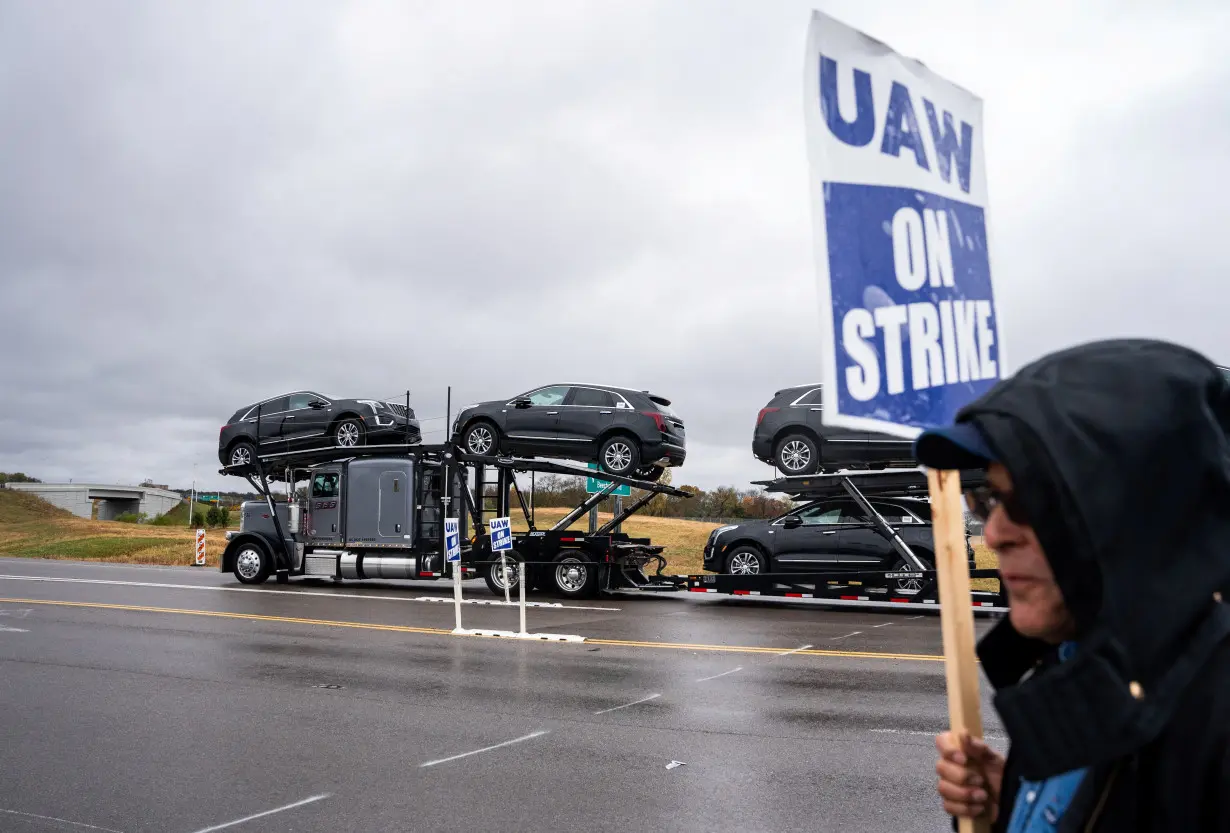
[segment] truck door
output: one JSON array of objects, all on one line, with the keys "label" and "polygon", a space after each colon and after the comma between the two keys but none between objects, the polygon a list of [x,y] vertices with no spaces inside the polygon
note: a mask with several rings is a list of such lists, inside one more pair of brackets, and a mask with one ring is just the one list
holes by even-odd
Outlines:
[{"label": "truck door", "polygon": [[309,488],[308,515],[306,523],[307,536],[314,545],[337,545],[342,541],[341,488],[341,472],[339,467],[313,471]]},{"label": "truck door", "polygon": [[413,500],[413,491],[407,471],[385,471],[380,474],[377,528],[378,535],[382,541],[400,543],[410,541],[412,536],[411,516]]}]

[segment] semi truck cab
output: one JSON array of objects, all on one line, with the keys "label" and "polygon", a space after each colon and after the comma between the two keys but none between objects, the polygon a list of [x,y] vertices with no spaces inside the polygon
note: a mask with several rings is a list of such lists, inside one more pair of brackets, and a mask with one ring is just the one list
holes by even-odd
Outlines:
[{"label": "semi truck cab", "polygon": [[[243,502],[240,531],[230,533],[220,566],[221,572],[232,572],[242,584],[260,584],[278,569],[279,555],[290,560],[285,573],[336,579],[392,578],[397,579],[436,578],[441,571],[443,544],[442,480],[444,461],[424,455],[413,456],[353,458],[288,472],[286,479],[299,487],[291,501],[275,503],[276,524],[267,501]],[[469,537],[460,482],[452,477],[454,486],[450,498],[461,526],[463,546]],[[278,527],[282,530],[284,547],[278,544]]]}]

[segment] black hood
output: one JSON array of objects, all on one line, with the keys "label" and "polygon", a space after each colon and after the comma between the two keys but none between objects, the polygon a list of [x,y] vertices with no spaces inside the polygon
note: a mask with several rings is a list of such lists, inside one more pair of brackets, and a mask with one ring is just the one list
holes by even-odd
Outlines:
[{"label": "black hood", "polygon": [[1063,664],[1046,664],[1022,682],[1022,676],[1046,656],[1051,647],[1020,636],[1005,619],[978,645],[985,672],[998,690],[995,700],[1025,777],[1036,778],[1109,761],[1140,748],[1159,733],[1201,662],[1230,630],[1230,611],[1213,597],[1230,586],[1230,387],[1216,366],[1197,353],[1172,344],[1142,339],[1095,342],[1054,354],[1028,366],[961,411],[956,421],[976,424],[1013,478],[1014,489],[1036,532],[1079,629],[1077,654]]}]

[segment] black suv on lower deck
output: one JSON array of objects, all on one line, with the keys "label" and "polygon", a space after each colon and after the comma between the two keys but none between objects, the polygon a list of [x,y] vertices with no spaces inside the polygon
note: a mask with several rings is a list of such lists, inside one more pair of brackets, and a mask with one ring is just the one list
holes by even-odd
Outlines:
[{"label": "black suv on lower deck", "polygon": [[[703,567],[710,572],[740,574],[785,573],[818,573],[860,571],[908,571],[910,567],[856,502],[848,498],[835,498],[812,502],[772,520],[754,520],[739,524],[719,527],[712,532],[704,548]],[[883,517],[928,569],[934,569],[935,559],[929,502],[916,498],[870,498],[869,503]],[[911,578],[892,579],[889,591],[906,595],[917,591],[919,582]],[[975,565],[974,551],[967,538],[967,549],[971,570]]]},{"label": "black suv on lower deck", "polygon": [[805,475],[819,471],[849,468],[881,468],[894,465],[917,466],[910,440],[877,432],[859,431],[823,425],[821,421],[823,406],[821,385],[815,384],[781,389],[758,414],[752,447],[755,458],[775,466],[783,475]]}]

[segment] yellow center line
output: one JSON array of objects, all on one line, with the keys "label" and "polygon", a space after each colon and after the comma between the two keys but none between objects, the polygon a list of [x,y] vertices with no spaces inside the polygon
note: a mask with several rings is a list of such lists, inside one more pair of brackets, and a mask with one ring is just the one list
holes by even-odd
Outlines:
[{"label": "yellow center line", "polygon": [[789,651],[790,655],[907,660],[926,661],[944,661],[943,655],[909,654],[851,651],[840,651],[816,649],[794,650],[788,648],[753,646],[737,646],[622,640],[612,640],[586,637],[585,644],[704,651],[735,653],[778,654]]},{"label": "yellow center line", "polygon": [[[480,634],[454,634],[451,629],[432,628],[295,617],[286,617],[244,613],[103,603],[19,598],[0,598],[0,603],[26,604],[198,616],[243,620],[273,622],[391,632],[457,636],[483,636]],[[779,647],[737,646],[587,638],[581,644],[732,653],[777,654],[790,651],[791,655],[924,661],[943,661],[943,655],[886,653],[813,649],[795,650]]]}]

